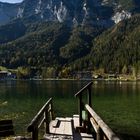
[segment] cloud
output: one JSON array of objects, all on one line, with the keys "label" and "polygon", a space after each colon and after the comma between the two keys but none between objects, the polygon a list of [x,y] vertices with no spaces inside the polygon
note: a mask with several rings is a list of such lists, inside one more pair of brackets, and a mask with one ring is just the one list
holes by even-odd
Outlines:
[{"label": "cloud", "polygon": [[11,3],[19,3],[23,1],[24,0],[0,0],[0,2],[4,2]]}]

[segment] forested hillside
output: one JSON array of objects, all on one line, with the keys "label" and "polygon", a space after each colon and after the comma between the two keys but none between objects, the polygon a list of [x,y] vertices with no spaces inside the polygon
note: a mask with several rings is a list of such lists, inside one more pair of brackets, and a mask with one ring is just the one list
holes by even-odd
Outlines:
[{"label": "forested hillside", "polygon": [[98,69],[102,69],[106,72],[112,71],[114,72],[123,73],[127,73],[132,72],[132,69],[137,67],[140,66],[140,19],[140,15],[137,15],[130,19],[131,20],[126,20],[120,23],[108,30],[103,33],[99,36],[94,39],[93,39],[91,52],[85,57],[81,59],[77,60],[73,63],[70,65],[74,68],[79,69],[84,69],[88,68],[94,70]]},{"label": "forested hillside", "polygon": [[134,68],[140,61],[140,18],[139,16],[135,16],[135,17],[129,20],[123,21],[125,22],[120,22],[119,24],[107,31],[103,33],[100,37],[96,38],[93,42],[93,47],[90,55],[91,59],[92,57],[93,63],[98,69],[100,67],[105,69],[107,72],[111,70],[112,71],[121,73],[126,66],[127,70],[126,71],[130,72],[133,66]]},{"label": "forested hillside", "polygon": [[35,69],[37,72],[38,68],[41,74],[44,70],[47,71],[46,69],[58,71],[57,73],[61,72],[63,70],[63,66],[68,64],[73,61],[86,55],[90,52],[90,50],[92,43],[92,39],[94,38],[101,33],[104,29],[105,28],[99,27],[84,26],[80,26],[73,28],[72,28],[64,23],[50,22],[42,22],[39,24],[26,24],[26,31],[24,36],[20,37],[16,40],[11,42],[0,45],[0,65],[11,69],[17,69],[20,67],[27,68],[27,71],[33,73],[28,69]]},{"label": "forested hillside", "polygon": [[131,73],[134,71],[138,70],[140,57],[140,38],[139,40],[140,32],[140,15],[136,15],[129,19],[121,22],[107,30],[101,26],[84,26],[80,25],[74,28],[64,23],[52,22],[43,22],[39,24],[26,24],[26,28],[25,35],[19,38],[14,41],[4,44],[0,44],[0,65],[9,68],[16,69],[20,67],[39,69],[44,69],[51,68],[55,69],[58,73],[66,69],[70,72],[82,70],[90,70],[92,71],[100,69],[107,73],[111,71],[116,73]]}]

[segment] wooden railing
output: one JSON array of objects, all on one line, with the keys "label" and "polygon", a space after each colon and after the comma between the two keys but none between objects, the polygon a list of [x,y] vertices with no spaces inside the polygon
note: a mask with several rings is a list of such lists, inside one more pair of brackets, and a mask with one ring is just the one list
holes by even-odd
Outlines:
[{"label": "wooden railing", "polygon": [[[93,83],[94,82],[91,82],[89,83],[78,92],[75,94],[75,97],[78,97],[79,101],[78,99],[79,103],[78,107],[79,113],[79,123],[81,127],[82,125],[82,112],[84,109],[84,104],[82,99],[83,95],[82,97],[83,93],[85,93],[85,91],[87,91],[88,101],[87,101],[90,106],[91,106],[91,87]],[[88,118],[89,120],[89,117]]]},{"label": "wooden railing", "polygon": [[28,124],[27,131],[32,133],[32,140],[38,140],[39,129],[44,122],[45,126],[45,133],[49,133],[49,125],[50,121],[54,119],[53,110],[52,102],[52,98],[50,98],[40,110],[37,114],[33,119],[29,125]]},{"label": "wooden railing", "polygon": [[91,115],[90,120],[91,123],[96,133],[96,140],[105,140],[103,139],[112,140],[120,140],[116,135],[108,126],[96,113],[87,103],[85,106],[85,107],[90,115]]},{"label": "wooden railing", "polygon": [[[83,126],[85,122],[82,118],[83,118],[82,116],[82,112],[83,110],[87,112],[87,123],[86,123],[88,130],[89,133],[91,128],[91,127],[95,130],[96,134],[96,140],[120,140],[116,135],[104,122],[95,112],[92,108],[91,105],[91,87],[93,83],[94,82],[91,82],[89,83],[83,88],[78,92],[75,95],[75,97],[78,97],[79,105],[78,104],[79,112],[79,121],[80,127],[86,127],[84,126]],[[88,96],[87,100],[88,98],[87,104],[84,104],[82,98],[83,92],[84,94],[86,90],[87,92],[87,96]]]}]

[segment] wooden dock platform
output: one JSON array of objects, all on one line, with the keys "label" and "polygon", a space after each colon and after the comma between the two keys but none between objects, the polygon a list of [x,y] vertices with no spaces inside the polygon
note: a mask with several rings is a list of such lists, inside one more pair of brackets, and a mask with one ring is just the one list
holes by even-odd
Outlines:
[{"label": "wooden dock platform", "polygon": [[54,120],[50,122],[50,127],[49,125],[50,130],[49,134],[45,134],[43,139],[46,140],[94,140],[93,135],[91,134],[83,133],[76,130],[77,127],[79,127],[79,115],[73,115],[73,117],[69,117],[63,118],[58,117]]},{"label": "wooden dock platform", "polygon": [[[93,109],[92,107],[91,100],[91,87],[93,82],[90,82],[78,92],[75,95],[76,99],[77,97],[79,102],[78,107],[78,111],[79,109],[78,115],[74,115],[71,117],[64,117],[66,118],[56,117],[55,119],[54,114],[52,98],[49,99],[40,110],[28,126],[27,131],[31,133],[31,139],[34,140],[39,140],[39,130],[42,125],[46,127],[44,127],[45,132],[44,136],[41,140],[121,140],[96,113]],[[86,93],[87,97],[87,103],[84,103],[82,98],[84,93]]]}]

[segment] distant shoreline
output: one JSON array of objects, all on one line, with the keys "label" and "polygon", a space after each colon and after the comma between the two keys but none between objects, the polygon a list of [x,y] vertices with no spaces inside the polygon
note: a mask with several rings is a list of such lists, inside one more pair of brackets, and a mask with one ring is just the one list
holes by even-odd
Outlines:
[{"label": "distant shoreline", "polygon": [[59,78],[61,79],[53,78],[48,78],[46,79],[0,79],[0,81],[98,81],[113,82],[139,82],[140,80],[139,79],[135,80],[136,79],[126,79],[122,80],[114,79],[76,79],[62,78],[63,79]]}]

